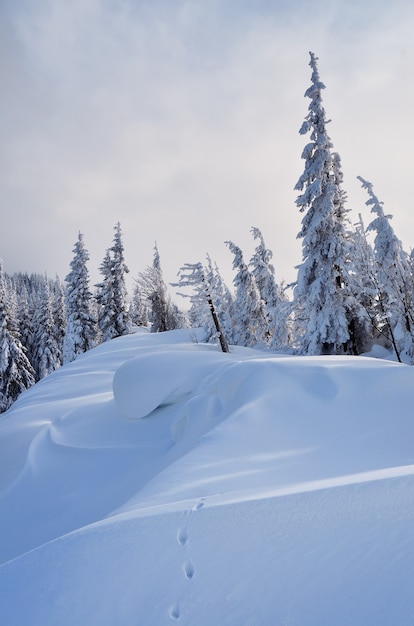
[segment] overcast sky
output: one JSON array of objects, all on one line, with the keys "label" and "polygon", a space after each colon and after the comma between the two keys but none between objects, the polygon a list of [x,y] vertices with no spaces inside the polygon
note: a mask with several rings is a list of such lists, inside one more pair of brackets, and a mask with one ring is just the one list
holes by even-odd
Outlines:
[{"label": "overcast sky", "polygon": [[354,222],[361,211],[367,224],[371,220],[357,174],[371,181],[407,250],[414,246],[414,225],[412,204],[414,112],[414,3],[408,0],[163,0],[0,0],[0,69],[2,93],[0,100],[0,195],[1,209],[0,254],[8,273],[25,270],[66,277],[79,230],[84,234],[93,282],[99,279],[98,267],[112,242],[115,223],[120,221],[124,235],[126,261],[134,277],[151,262],[156,239],[166,280],[173,281],[181,264],[203,260],[207,252],[217,262],[226,280],[231,280],[232,256],[223,242],[230,239],[242,248],[248,260],[255,248],[249,230],[254,225],[262,230],[267,246],[273,251],[277,279],[294,280],[301,257],[300,243],[296,238],[302,218],[296,207],[294,185],[304,169],[300,154],[308,138],[298,134],[309,104],[304,94],[310,82],[309,49],[318,55],[320,75],[325,84],[324,105],[331,122],[328,133],[343,162],[344,184]]}]

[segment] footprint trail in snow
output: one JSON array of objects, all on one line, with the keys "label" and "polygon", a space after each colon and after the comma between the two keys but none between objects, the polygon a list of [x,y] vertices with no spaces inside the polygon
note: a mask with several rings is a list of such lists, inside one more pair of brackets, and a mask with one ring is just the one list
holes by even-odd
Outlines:
[{"label": "footprint trail in snow", "polygon": [[[188,557],[189,536],[186,524],[178,529],[176,537],[178,544],[183,550],[186,557]],[[187,558],[186,559],[183,564],[183,571],[186,579],[190,581],[195,577],[195,568],[191,559]],[[179,604],[177,602],[170,610],[170,618],[177,621],[181,615]],[[191,514],[202,509],[204,505],[204,497],[187,513]]]}]

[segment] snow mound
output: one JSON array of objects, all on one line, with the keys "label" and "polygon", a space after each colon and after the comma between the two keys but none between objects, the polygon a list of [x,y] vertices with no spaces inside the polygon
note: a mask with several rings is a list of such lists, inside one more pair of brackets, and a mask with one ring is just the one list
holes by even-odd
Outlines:
[{"label": "snow mound", "polygon": [[115,374],[113,382],[113,392],[116,405],[121,415],[129,419],[139,419],[147,416],[160,407],[177,403],[185,398],[215,369],[223,364],[223,355],[216,351],[192,351],[172,350],[168,352],[162,351],[144,354],[121,365]]},{"label": "snow mound", "polygon": [[294,357],[232,347],[230,354],[222,354],[216,347],[193,343],[190,330],[167,333],[139,333],[109,341],[68,364],[22,395],[0,421],[0,585],[1,625],[14,626],[30,625],[155,626],[176,622],[201,626],[271,626],[278,625],[393,626],[412,623],[414,600],[412,592],[414,535],[414,368],[381,359],[358,357]]}]

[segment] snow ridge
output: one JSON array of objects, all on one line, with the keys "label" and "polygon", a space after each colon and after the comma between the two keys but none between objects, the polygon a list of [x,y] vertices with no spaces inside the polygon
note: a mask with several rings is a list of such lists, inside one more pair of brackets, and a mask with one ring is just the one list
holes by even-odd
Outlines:
[{"label": "snow ridge", "polygon": [[192,342],[193,330],[153,334],[144,333],[118,338],[88,352],[24,393],[0,421],[1,468],[0,517],[0,600],[4,625],[35,624],[157,625],[166,623],[271,626],[284,623],[299,625],[344,624],[390,625],[409,623],[414,610],[410,580],[414,573],[411,555],[414,547],[414,477],[413,431],[414,369],[381,359],[344,357],[294,357],[232,347],[230,354],[219,353],[215,347]]}]

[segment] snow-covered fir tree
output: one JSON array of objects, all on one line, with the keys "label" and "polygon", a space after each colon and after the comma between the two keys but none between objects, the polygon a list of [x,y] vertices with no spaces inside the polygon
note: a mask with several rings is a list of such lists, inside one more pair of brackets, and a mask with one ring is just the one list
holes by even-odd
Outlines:
[{"label": "snow-covered fir tree", "polygon": [[376,318],[376,305],[378,293],[377,279],[375,273],[375,261],[374,252],[367,238],[362,216],[359,213],[359,220],[354,226],[354,234],[351,249],[352,266],[349,278],[353,292],[358,294],[358,298],[352,299],[355,304],[353,334],[357,354],[370,351],[373,343],[388,343],[381,340],[382,332],[378,325]]},{"label": "snow-covered fir tree", "polygon": [[54,322],[54,336],[55,336],[59,351],[59,360],[62,365],[63,363],[63,348],[66,326],[66,315],[65,294],[63,284],[57,276],[55,280],[51,285],[51,299],[52,315]]},{"label": "snow-covered fir tree", "polygon": [[131,322],[129,316],[129,309],[125,276],[129,271],[125,262],[121,228],[119,221],[114,228],[115,232],[113,245],[111,249],[112,255],[113,291],[116,315],[115,326],[118,336],[124,335],[130,333],[131,329]]},{"label": "snow-covered fir tree", "polygon": [[149,324],[149,312],[148,303],[145,297],[143,296],[141,287],[137,281],[136,281],[133,292],[130,305],[129,312],[131,323],[136,326],[140,326],[147,327]]},{"label": "snow-covered fir tree", "polygon": [[349,340],[343,348],[345,353],[357,355],[364,351],[369,343],[367,332],[367,322],[366,309],[362,306],[359,280],[355,281],[356,273],[356,254],[358,247],[354,239],[358,237],[349,217],[350,212],[346,205],[347,195],[342,187],[343,181],[343,176],[340,157],[335,151],[332,155],[332,170],[335,183],[334,210],[335,225],[334,234],[337,240],[340,262],[335,266],[340,270],[337,282],[341,287],[348,324]]},{"label": "snow-covered fir tree", "polygon": [[102,342],[110,340],[116,336],[115,325],[114,321],[115,317],[112,280],[112,263],[109,249],[108,249],[100,266],[100,272],[102,276],[102,281],[96,285],[97,289],[96,298],[98,305],[98,324],[101,335]]},{"label": "snow-covered fir tree", "polygon": [[97,292],[96,297],[99,305],[98,324],[104,341],[120,336],[128,334],[131,330],[131,321],[129,315],[129,308],[127,300],[127,293],[125,279],[125,274],[129,272],[124,259],[124,251],[121,228],[119,223],[114,227],[115,231],[113,246],[107,250],[106,254],[100,267],[100,271],[103,277],[102,282],[97,285]]},{"label": "snow-covered fir tree", "polygon": [[257,243],[254,253],[251,258],[249,264],[261,297],[266,307],[270,307],[277,306],[280,298],[278,287],[275,280],[275,272],[274,267],[271,262],[273,255],[272,251],[266,248],[263,236],[261,230],[256,227],[252,227],[251,231],[253,238]]},{"label": "snow-covered fir tree", "polygon": [[251,232],[257,243],[254,253],[249,264],[263,303],[264,310],[266,315],[268,328],[266,337],[268,346],[273,350],[279,350],[287,348],[289,341],[288,322],[291,306],[282,288],[276,283],[274,266],[272,265],[271,260],[273,255],[272,251],[266,248],[262,232],[257,227],[252,227]]},{"label": "snow-covered fir tree", "polygon": [[[212,318],[209,305],[207,300],[204,296],[200,297],[200,294],[195,292],[191,295],[180,291],[176,294],[189,299],[190,306],[187,312],[188,321],[191,328],[203,329],[203,335],[199,338],[203,343],[215,342],[218,336]],[[190,273],[192,268],[198,264],[186,264],[180,268],[178,274],[179,282],[170,284],[174,287],[189,287],[190,285],[184,273]],[[203,272],[205,269],[200,262],[199,265]]]},{"label": "snow-covered fir tree", "polygon": [[55,333],[55,326],[52,309],[52,301],[48,279],[45,277],[39,296],[37,308],[34,315],[33,365],[37,382],[54,371],[61,366],[61,351]]},{"label": "snow-covered fir tree", "polygon": [[346,277],[348,272],[349,250],[345,225],[344,193],[341,188],[342,179],[339,157],[332,153],[332,144],[326,130],[327,121],[321,94],[325,86],[320,80],[316,56],[310,52],[310,64],[312,70],[311,85],[304,94],[310,99],[309,112],[300,130],[300,134],[310,133],[310,141],[303,150],[302,157],[305,161],[304,171],[294,188],[301,192],[295,203],[304,214],[298,238],[302,238],[302,262],[298,269],[298,276],[294,292],[294,303],[295,329],[299,350],[302,354],[347,353],[352,351],[350,328],[351,307],[348,301],[350,295],[347,289]]},{"label": "snow-covered fir tree", "polygon": [[137,281],[142,297],[149,303],[149,318],[151,325],[151,332],[162,332],[185,326],[186,322],[185,317],[171,300],[163,276],[158,249],[155,243],[154,250],[153,263],[138,275]]},{"label": "snow-covered fir tree", "polygon": [[269,335],[269,330],[268,321],[261,296],[254,277],[244,260],[242,250],[231,241],[226,241],[227,245],[234,256],[233,261],[233,268],[236,272],[233,281],[235,289],[234,312],[235,310],[235,325],[231,342],[237,345],[249,347],[260,347],[266,345]]},{"label": "snow-covered fir tree", "polygon": [[230,340],[234,328],[236,324],[236,319],[234,305],[234,299],[232,294],[222,277],[219,269],[217,263],[213,263],[208,253],[206,258],[207,262],[204,268],[206,279],[210,287],[212,297],[224,336]]},{"label": "snow-covered fir tree", "polygon": [[403,250],[402,244],[395,234],[390,222],[392,216],[384,213],[382,204],[374,193],[372,184],[359,176],[362,185],[367,191],[369,197],[366,203],[376,216],[368,226],[366,231],[374,233],[375,274],[377,289],[376,305],[378,325],[388,337],[391,344],[399,361],[403,360],[410,363],[414,363],[414,327],[413,290],[411,270],[408,254]]},{"label": "snow-covered fir tree", "polygon": [[92,307],[93,297],[89,287],[89,273],[87,265],[89,255],[85,247],[83,235],[79,233],[73,250],[74,255],[70,264],[71,270],[65,279],[66,285],[65,295],[66,303],[66,327],[63,345],[63,358],[64,364],[72,361],[79,355],[94,347],[97,340],[97,322]]},{"label": "snow-covered fir tree", "polygon": [[4,269],[2,260],[0,258],[0,412],[6,411],[23,391],[31,387],[35,382],[33,369],[27,357],[23,346],[20,339],[17,320],[13,318],[12,314],[9,307],[10,295],[7,291]]},{"label": "snow-covered fir tree", "polygon": [[25,347],[27,357],[31,362],[31,358],[33,339],[33,313],[30,306],[30,302],[28,290],[26,284],[22,282],[17,284],[14,280],[15,289],[17,300],[17,317],[19,328],[19,333],[22,345]]},{"label": "snow-covered fir tree", "polygon": [[[232,337],[234,328],[236,323],[235,318],[233,296],[222,278],[217,264],[212,262],[211,258],[207,253],[206,264],[187,264],[180,269],[179,276],[181,276],[186,269],[189,276],[191,267],[195,273],[191,277],[191,283],[187,282],[194,285],[194,295],[190,298],[191,306],[188,311],[188,318],[192,327],[204,328],[204,342],[216,341],[220,332],[226,339]],[[217,324],[214,319],[216,315],[221,331],[217,331]],[[181,293],[179,295],[186,295]]]},{"label": "snow-covered fir tree", "polygon": [[208,327],[213,326],[214,332],[209,334],[219,341],[222,352],[229,353],[229,348],[228,343],[219,319],[213,297],[213,293],[212,286],[207,278],[206,271],[202,264],[199,262],[195,264],[186,264],[182,266],[179,272],[179,282],[172,285],[182,288],[190,287],[193,291],[193,295],[189,296],[193,306],[196,310],[209,315],[205,322]]},{"label": "snow-covered fir tree", "polygon": [[164,280],[161,265],[159,252],[156,243],[154,249],[153,262],[150,274],[153,282],[148,298],[151,304],[151,314],[152,332],[161,332],[173,329],[176,325],[171,299],[167,291],[167,287]]},{"label": "snow-covered fir tree", "polygon": [[19,329],[22,344],[26,350],[26,354],[32,366],[34,362],[34,357],[35,313],[38,307],[38,303],[45,277],[43,275],[22,273],[18,272],[12,276],[12,280],[17,298],[18,317]]}]

